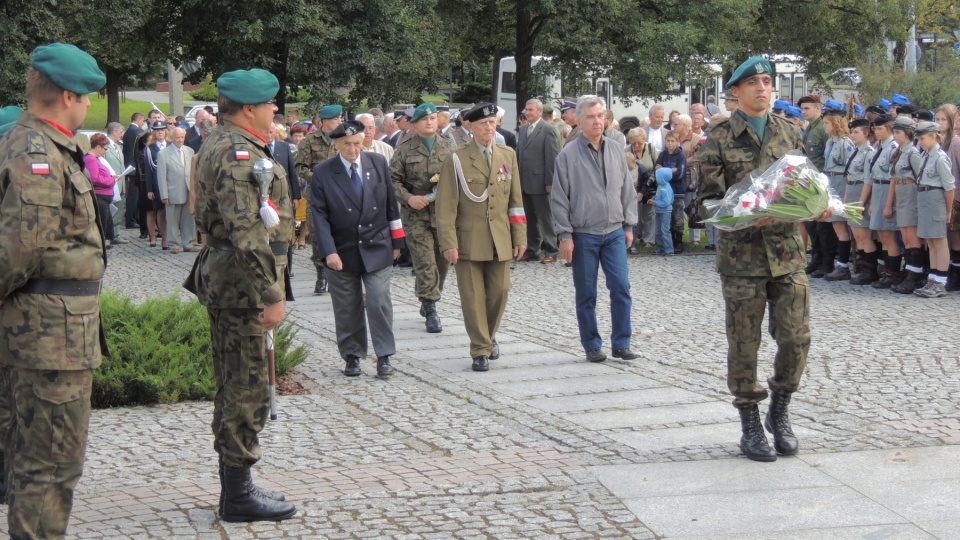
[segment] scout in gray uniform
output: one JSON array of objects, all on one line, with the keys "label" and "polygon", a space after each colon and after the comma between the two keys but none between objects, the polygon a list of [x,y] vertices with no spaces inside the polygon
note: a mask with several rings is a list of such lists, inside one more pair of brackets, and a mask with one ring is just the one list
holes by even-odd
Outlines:
[{"label": "scout in gray uniform", "polygon": [[[875,151],[869,142],[870,132],[870,122],[864,119],[857,119],[850,123],[850,137],[856,147],[848,162],[847,169],[845,203],[857,202],[865,208],[870,192],[866,187],[866,183],[869,179],[869,166],[872,161]],[[857,247],[857,271],[850,281],[852,285],[866,285],[878,280],[877,264],[879,253],[869,230],[869,217],[866,212],[860,222],[848,217],[847,223],[851,228]]]},{"label": "scout in gray uniform", "polygon": [[918,218],[916,172],[919,168],[918,151],[913,143],[916,124],[912,119],[902,116],[894,120],[893,131],[894,139],[899,147],[891,158],[892,168],[892,186],[886,204],[887,209],[895,208],[897,221],[903,241],[906,276],[903,281],[890,288],[896,293],[909,294],[922,285],[923,257],[920,240],[917,234]]},{"label": "scout in gray uniform", "polygon": [[[831,191],[842,199],[846,191],[846,181],[847,165],[856,148],[849,138],[849,128],[842,115],[841,110],[830,108],[825,112],[822,120],[825,131],[829,137],[825,148],[823,172],[828,176]],[[823,276],[825,280],[833,281],[850,279],[849,262],[851,245],[850,236],[845,217],[841,216],[834,216],[827,220],[831,225],[838,239],[836,253],[825,249],[822,268],[828,268],[833,262],[835,255],[839,258],[834,268]]]},{"label": "scout in gray uniform", "polygon": [[917,200],[919,215],[917,234],[926,241],[930,252],[931,271],[927,284],[913,292],[917,295],[926,298],[945,296],[949,261],[948,243],[946,237],[946,231],[954,198],[955,181],[951,171],[949,156],[940,148],[941,137],[939,126],[933,122],[921,122],[917,127],[917,134],[920,145],[924,151],[923,158],[918,169],[917,188]]},{"label": "scout in gray uniform", "polygon": [[873,284],[873,288],[886,289],[901,281],[902,275],[900,271],[902,258],[897,240],[898,228],[894,209],[886,210],[886,201],[890,186],[892,168],[890,159],[898,146],[893,139],[892,132],[893,117],[889,115],[881,115],[873,122],[873,130],[879,144],[878,152],[872,157],[869,169],[871,182],[865,186],[864,192],[872,196],[870,204],[870,229],[877,232],[882,245],[882,260],[878,262],[884,266],[883,274],[879,280]]}]

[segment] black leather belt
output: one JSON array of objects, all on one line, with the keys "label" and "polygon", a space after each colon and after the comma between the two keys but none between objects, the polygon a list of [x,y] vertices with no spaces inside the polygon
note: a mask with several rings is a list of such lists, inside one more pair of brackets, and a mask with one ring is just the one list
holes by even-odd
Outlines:
[{"label": "black leather belt", "polygon": [[[236,247],[230,242],[226,240],[212,237],[208,237],[206,246],[222,251],[236,251]],[[284,255],[288,253],[289,244],[286,242],[271,242],[270,245],[272,253],[277,256]]]},{"label": "black leather belt", "polygon": [[941,190],[945,189],[941,186],[918,185],[917,190],[919,192],[924,192],[934,190]]},{"label": "black leather belt", "polygon": [[843,176],[846,174],[843,172],[826,172],[827,175],[831,177],[838,176]]},{"label": "black leather belt", "polygon": [[887,185],[891,183],[891,180],[887,179],[889,180],[874,180],[872,181],[874,184]]},{"label": "black leather belt", "polygon": [[61,280],[47,279],[30,279],[15,293],[56,295],[65,296],[95,296],[99,295],[101,285],[100,281]]},{"label": "black leather belt", "polygon": [[864,184],[864,181],[860,180],[852,181],[849,180],[845,183],[848,185],[859,185]]}]

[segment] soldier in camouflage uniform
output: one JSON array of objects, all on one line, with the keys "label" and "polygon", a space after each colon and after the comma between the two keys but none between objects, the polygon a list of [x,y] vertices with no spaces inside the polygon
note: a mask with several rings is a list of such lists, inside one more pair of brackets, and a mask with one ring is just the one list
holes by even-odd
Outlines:
[{"label": "soldier in camouflage uniform", "polygon": [[[318,164],[336,155],[337,152],[329,135],[342,123],[342,105],[328,105],[321,108],[319,113],[320,123],[298,146],[295,166],[295,170],[299,178],[305,182],[306,190],[302,195],[307,201],[311,200],[309,192],[312,179],[313,168]],[[327,292],[328,285],[325,273],[325,263],[323,259],[318,253],[315,235],[310,227],[307,239],[311,247],[311,260],[314,264],[317,271],[317,279],[314,294],[323,294]],[[310,205],[308,203],[306,211],[306,219],[308,224],[312,222]]]},{"label": "soldier in camouflage uniform", "polygon": [[[734,232],[719,232],[717,248],[717,267],[722,279],[722,291],[726,307],[726,332],[728,343],[728,386],[734,397],[733,404],[740,412],[743,434],[740,445],[747,458],[762,461],[774,461],[778,452],[787,456],[797,453],[798,444],[790,425],[787,410],[791,394],[798,389],[810,344],[809,317],[809,284],[804,269],[805,255],[797,225],[793,223],[761,223],[757,226]],[[727,86],[739,98],[740,108],[738,112],[712,126],[709,137],[698,149],[695,161],[699,168],[701,181],[697,195],[698,205],[706,200],[723,198],[725,191],[752,172],[761,173],[790,150],[802,150],[799,131],[786,120],[768,113],[772,84],[770,64],[761,57],[752,57],[737,69]],[[768,444],[759,415],[758,403],[767,397],[767,392],[757,379],[757,355],[760,344],[762,320],[768,305],[770,309],[769,329],[778,346],[773,375],[767,382],[773,394],[765,425],[774,434],[776,453]],[[701,215],[711,215],[701,206]]]},{"label": "soldier in camouflage uniform", "polygon": [[456,148],[448,138],[437,136],[437,111],[433,104],[428,103],[418,106],[411,117],[416,134],[398,145],[390,164],[391,173],[397,197],[401,204],[401,219],[405,227],[407,245],[413,262],[416,279],[415,292],[421,303],[420,314],[425,317],[425,326],[429,333],[440,333],[442,328],[436,304],[440,299],[449,264],[444,258],[440,250],[435,209],[435,190],[443,162]]},{"label": "soldier in camouflage uniform", "polygon": [[259,180],[254,175],[254,166],[261,158],[271,162],[266,136],[277,108],[271,101],[279,89],[277,78],[262,69],[227,72],[218,79],[221,126],[207,137],[196,160],[196,219],[200,229],[208,232],[207,242],[199,254],[184,287],[195,294],[209,312],[215,378],[217,386],[213,417],[214,447],[220,458],[221,494],[219,512],[223,521],[234,522],[287,519],[296,513],[296,508],[280,494],[264,492],[252,482],[250,469],[262,456],[258,439],[269,410],[266,332],[276,327],[285,315],[285,300],[292,300],[285,266],[287,246],[293,230],[293,209],[284,168],[275,165],[268,195],[280,218],[280,225],[267,231],[259,213],[261,192]]},{"label": "soldier in camouflage uniform", "polygon": [[0,141],[0,354],[6,387],[4,393],[13,415],[4,438],[9,471],[7,492],[9,536],[13,539],[64,538],[72,507],[74,490],[82,474],[87,440],[93,372],[107,352],[101,329],[98,293],[106,262],[105,239],[93,189],[71,130],[80,129],[90,103],[87,94],[99,90],[107,80],[92,57],[74,46],[56,43],[34,49],[25,89],[29,107]]}]

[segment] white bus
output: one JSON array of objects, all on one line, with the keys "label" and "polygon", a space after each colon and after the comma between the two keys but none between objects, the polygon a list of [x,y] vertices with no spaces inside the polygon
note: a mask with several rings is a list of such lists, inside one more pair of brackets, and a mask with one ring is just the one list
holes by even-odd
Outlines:
[{"label": "white bus", "polygon": [[[545,82],[547,96],[537,96],[553,105],[555,112],[564,99],[575,100],[577,95],[593,93],[604,98],[624,132],[639,125],[641,120],[648,115],[649,107],[655,104],[662,105],[668,114],[673,110],[688,114],[690,105],[696,103],[707,103],[707,96],[713,96],[723,112],[721,96],[724,82],[720,64],[709,64],[716,75],[708,80],[706,86],[690,86],[677,84],[659,97],[647,99],[646,105],[643,98],[631,97],[629,106],[618,94],[616,80],[608,77],[594,77],[590,80],[578,81],[575,88],[564,88],[560,78],[548,75]],[[782,56],[772,58],[775,74],[773,99],[786,99],[794,103],[808,92],[807,77],[796,57]],[[511,130],[515,128],[518,114],[525,105],[516,103],[516,65],[514,57],[501,58],[497,88],[497,105],[505,110],[503,128]],[[534,66],[547,57],[535,56],[532,61]]]}]

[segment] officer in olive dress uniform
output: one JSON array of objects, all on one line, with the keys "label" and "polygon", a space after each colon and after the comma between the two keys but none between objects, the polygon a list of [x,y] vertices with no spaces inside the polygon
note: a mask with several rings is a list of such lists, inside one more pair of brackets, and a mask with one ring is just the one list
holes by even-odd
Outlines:
[{"label": "officer in olive dress uniform", "polygon": [[[262,68],[224,73],[218,78],[220,126],[207,137],[196,160],[196,220],[200,229],[208,232],[207,240],[183,286],[196,295],[209,314],[215,379],[217,387],[213,415],[214,448],[219,455],[221,486],[219,514],[226,522],[277,521],[293,517],[297,508],[280,494],[265,492],[252,482],[251,467],[263,456],[257,434],[263,429],[269,409],[266,337],[285,317],[285,300],[292,300],[286,266],[287,245],[293,233],[293,209],[288,182],[283,167],[272,166],[273,178],[261,179],[255,171],[273,163],[266,137],[277,108],[272,100],[280,89],[277,78]],[[280,225],[267,230],[259,209],[262,205],[275,205]],[[266,185],[268,202],[261,203],[263,181],[270,182]]]},{"label": "officer in olive dress uniform", "polygon": [[438,333],[443,330],[436,304],[440,299],[449,264],[443,257],[438,236],[435,209],[436,190],[442,163],[455,149],[454,145],[448,138],[437,135],[436,107],[430,102],[417,107],[411,114],[414,135],[398,144],[390,163],[391,175],[397,198],[401,206],[401,218],[405,227],[407,247],[410,253],[416,278],[415,293],[421,303],[420,315],[424,317],[427,333]]},{"label": "officer in olive dress uniform", "polygon": [[[336,150],[329,135],[342,123],[343,109],[341,105],[328,105],[320,108],[319,115],[321,122],[298,146],[295,166],[295,170],[299,178],[305,182],[306,190],[302,195],[309,201],[310,197],[309,191],[312,183],[312,171],[316,165],[336,155]],[[308,229],[308,242],[311,247],[311,260],[314,264],[317,272],[314,294],[326,294],[328,287],[323,258],[318,253],[315,235],[313,229]],[[306,213],[307,222],[312,224],[311,209],[308,203]]]},{"label": "officer in olive dress uniform", "polygon": [[455,265],[465,326],[470,340],[470,354],[473,359],[473,371],[488,371],[490,361],[500,357],[496,337],[511,285],[509,273],[510,260],[518,258],[525,252],[526,224],[516,154],[507,146],[493,143],[496,130],[496,107],[488,102],[476,106],[467,113],[474,135],[473,142],[460,148],[444,162],[437,195],[437,217],[440,247],[446,260]]},{"label": "officer in olive dress uniform", "polygon": [[76,486],[82,474],[87,443],[93,373],[107,352],[101,329],[98,296],[107,258],[102,220],[110,217],[99,215],[93,188],[72,132],[81,127],[90,104],[88,95],[101,89],[107,81],[93,57],[72,45],[56,43],[34,49],[26,83],[27,108],[0,140],[0,305],[2,309],[0,357],[3,373],[3,401],[12,415],[3,434],[7,469],[8,532],[11,539],[63,538],[66,534]]},{"label": "officer in olive dress uniform", "polygon": [[[804,271],[805,255],[796,223],[760,223],[756,226],[733,232],[719,232],[717,250],[717,268],[721,275],[723,298],[726,306],[727,364],[728,387],[734,396],[733,404],[739,410],[743,435],[739,446],[749,459],[774,462],[777,453],[790,456],[799,450],[789,421],[788,406],[792,393],[798,389],[810,344],[809,315],[809,283]],[[725,87],[738,97],[740,106],[737,112],[713,125],[709,137],[700,145],[695,160],[701,171],[697,199],[703,217],[711,215],[702,204],[706,200],[722,198],[728,189],[752,172],[761,173],[791,150],[803,150],[799,131],[785,119],[767,113],[772,90],[771,67],[766,59],[755,55],[740,65]],[[770,308],[770,332],[778,347],[772,376],[767,381],[773,397],[764,423],[774,436],[776,452],[767,443],[757,404],[769,395],[757,379],[757,355],[761,340],[761,326],[768,304]]]}]

